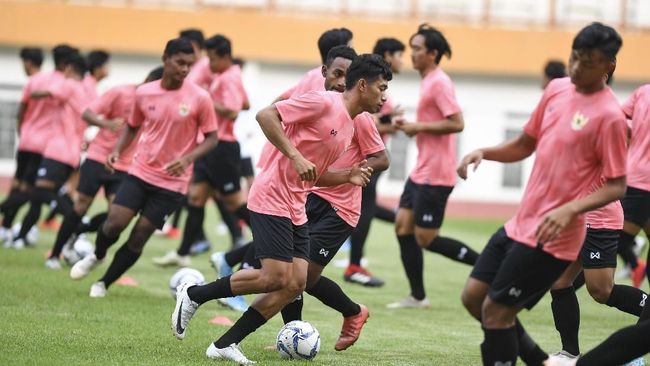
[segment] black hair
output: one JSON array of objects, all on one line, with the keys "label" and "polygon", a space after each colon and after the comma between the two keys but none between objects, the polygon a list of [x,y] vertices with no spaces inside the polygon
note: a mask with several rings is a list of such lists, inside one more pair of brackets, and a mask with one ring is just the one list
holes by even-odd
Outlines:
[{"label": "black hair", "polygon": [[324,32],[319,38],[317,43],[321,57],[322,63],[326,64],[327,55],[332,48],[338,46],[343,45],[347,45],[353,37],[353,33],[349,29],[345,28],[335,28]]},{"label": "black hair", "polygon": [[246,60],[240,57],[233,57],[232,59],[232,63],[241,67],[245,66]]},{"label": "black hair", "polygon": [[38,48],[25,47],[20,50],[20,58],[24,61],[29,61],[33,64],[39,67],[41,66],[44,58],[42,49]]},{"label": "black hair", "polygon": [[565,64],[561,61],[557,60],[551,60],[546,63],[544,70],[544,75],[550,80],[558,78],[562,78],[567,76],[566,68]]},{"label": "black hair", "polygon": [[146,78],[146,82],[150,82],[162,79],[164,67],[163,66],[159,66],[150,71]]},{"label": "black hair", "polygon": [[412,40],[415,36],[419,35],[423,36],[425,40],[425,44],[427,52],[438,51],[438,54],[435,60],[435,64],[439,64],[441,59],[444,54],[447,58],[451,58],[452,52],[449,43],[441,32],[435,28],[426,23],[419,25],[417,32],[411,36],[410,40]]},{"label": "black hair", "polygon": [[388,82],[392,79],[392,73],[390,65],[380,56],[375,54],[363,54],[356,57],[352,62],[346,73],[346,90],[351,90],[359,80],[364,79],[369,83],[373,82],[383,75]]},{"label": "black hair", "polygon": [[179,32],[179,37],[188,39],[192,42],[195,42],[200,49],[204,49],[205,47],[205,41],[203,32],[199,29],[191,28],[187,29],[184,29]]},{"label": "black hair", "polygon": [[169,40],[166,45],[164,52],[164,56],[170,57],[174,55],[179,53],[190,54],[194,54],[194,51],[190,41],[185,38],[174,38],[176,39]]},{"label": "black hair", "polygon": [[325,65],[329,67],[336,58],[343,58],[352,61],[357,57],[357,54],[353,48],[343,45],[334,47],[328,52]]},{"label": "black hair", "polygon": [[594,22],[582,29],[573,40],[572,49],[576,51],[581,50],[586,50],[599,49],[610,61],[615,61],[618,52],[622,45],[622,38],[615,29],[598,22]]},{"label": "black hair", "polygon": [[65,66],[72,66],[74,72],[78,74],[83,77],[88,70],[86,60],[79,53],[75,53],[66,58],[63,62]]},{"label": "black hair", "polygon": [[232,56],[232,49],[231,42],[228,38],[223,35],[218,34],[218,35],[213,36],[206,40],[205,45],[206,49],[210,50],[214,50],[218,56],[222,57],[227,55],[228,56]]},{"label": "black hair", "polygon": [[54,62],[56,67],[63,65],[67,58],[71,57],[71,56],[79,53],[79,50],[66,44],[59,44],[52,49],[52,54]]},{"label": "black hair", "polygon": [[373,49],[373,53],[384,57],[385,53],[393,54],[396,52],[405,50],[405,46],[402,42],[395,38],[380,38],[376,43]]},{"label": "black hair", "polygon": [[94,70],[103,66],[108,62],[110,58],[110,54],[105,51],[99,50],[90,51],[86,57],[87,67],[88,65],[88,71],[92,73]]}]

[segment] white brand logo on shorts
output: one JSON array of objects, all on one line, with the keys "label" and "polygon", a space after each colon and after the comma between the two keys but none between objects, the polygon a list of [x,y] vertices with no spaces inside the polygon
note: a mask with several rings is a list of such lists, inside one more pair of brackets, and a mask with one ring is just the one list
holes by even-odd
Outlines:
[{"label": "white brand logo on shorts", "polygon": [[642,300],[639,305],[642,307],[645,307],[646,301],[648,296],[645,294],[642,295]]},{"label": "white brand logo on shorts", "polygon": [[327,250],[321,248],[319,252],[319,254],[324,255],[322,256],[327,257],[329,255],[329,251],[325,251]]},{"label": "white brand logo on shorts", "polygon": [[224,185],[224,191],[230,191],[234,189],[235,185],[233,182],[229,182]]},{"label": "white brand logo on shorts", "polygon": [[517,298],[521,295],[522,291],[521,289],[517,289],[514,287],[512,287],[509,291],[508,293],[509,295],[514,297]]},{"label": "white brand logo on shorts", "polygon": [[600,252],[590,252],[590,259],[601,259],[601,257]]},{"label": "white brand logo on shorts", "polygon": [[425,222],[432,222],[433,220],[433,215],[431,214],[425,214],[422,216],[422,220]]},{"label": "white brand logo on shorts", "polygon": [[39,168],[37,172],[37,175],[43,177],[41,176],[45,176],[46,172],[46,168]]}]

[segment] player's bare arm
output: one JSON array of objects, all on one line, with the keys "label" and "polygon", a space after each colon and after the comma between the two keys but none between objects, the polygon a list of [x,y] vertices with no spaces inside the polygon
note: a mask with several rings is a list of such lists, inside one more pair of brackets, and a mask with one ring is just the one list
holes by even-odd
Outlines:
[{"label": "player's bare arm", "polygon": [[443,120],[432,123],[425,122],[405,123],[401,123],[397,125],[397,128],[401,130],[410,137],[411,137],[419,133],[427,133],[437,135],[442,135],[462,132],[464,128],[464,120],[461,112],[449,116]]},{"label": "player's bare arm", "polygon": [[461,161],[457,169],[458,176],[463,179],[467,179],[467,167],[473,164],[473,172],[477,169],[483,159],[506,163],[519,161],[524,159],[531,155],[535,150],[536,140],[524,132],[518,136],[499,145],[493,147],[480,149],[474,151],[466,155]]},{"label": "player's bare arm", "polygon": [[205,139],[188,154],[177,159],[169,163],[166,167],[166,171],[173,176],[181,176],[189,165],[206,154],[217,146],[218,142],[218,136],[216,132],[210,132],[205,135]]}]

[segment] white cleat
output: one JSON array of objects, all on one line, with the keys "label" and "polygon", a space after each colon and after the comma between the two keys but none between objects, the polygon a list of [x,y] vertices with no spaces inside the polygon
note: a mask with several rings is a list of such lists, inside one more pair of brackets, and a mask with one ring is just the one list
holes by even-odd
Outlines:
[{"label": "white cleat", "polygon": [[185,256],[181,256],[175,251],[171,251],[160,257],[156,257],[152,259],[154,264],[162,267],[173,266],[187,267],[191,265],[191,260],[189,255]]},{"label": "white cleat", "polygon": [[13,241],[13,248],[19,250],[20,250],[24,249],[27,245],[24,239],[18,239]]},{"label": "white cleat", "polygon": [[566,360],[571,360],[579,358],[579,355],[574,355],[566,351],[562,350],[560,351],[555,353],[549,356],[553,356]]},{"label": "white cleat", "polygon": [[100,281],[99,281],[92,284],[90,290],[89,296],[92,298],[102,298],[106,296],[107,292],[107,290],[104,282]]},{"label": "white cleat", "polygon": [[211,359],[224,359],[231,360],[238,363],[240,365],[251,365],[257,363],[248,359],[241,351],[238,345],[233,343],[229,346],[225,348],[220,349],[215,346],[212,342],[206,351],[206,356]]},{"label": "white cleat", "polygon": [[60,262],[57,258],[48,258],[45,262],[45,267],[46,267],[52,270],[61,270],[62,268]]},{"label": "white cleat", "polygon": [[623,365],[624,366],[645,366],[645,361],[643,357],[639,357],[639,358],[633,360]]},{"label": "white cleat", "polygon": [[642,236],[638,235],[635,238],[634,242],[633,251],[637,257],[639,257],[643,249],[647,243],[646,239]]},{"label": "white cleat", "polygon": [[544,366],[575,366],[578,359],[576,358],[568,358],[564,356],[559,356],[556,354],[552,354],[554,355],[550,355],[548,359],[544,362]]},{"label": "white cleat", "polygon": [[101,263],[101,260],[98,260],[95,254],[91,253],[73,265],[70,271],[70,277],[75,280],[81,279],[85,277],[95,268]]},{"label": "white cleat", "polygon": [[430,301],[426,298],[419,300],[415,299],[414,297],[409,295],[408,297],[399,301],[393,303],[387,304],[386,308],[390,309],[411,308],[419,308],[423,309],[431,307]]},{"label": "white cleat", "polygon": [[190,299],[187,293],[187,289],[195,285],[194,283],[183,283],[177,287],[176,300],[176,305],[171,317],[171,327],[175,337],[180,340],[184,339],[186,329],[189,323],[199,306],[200,305]]},{"label": "white cleat", "polygon": [[11,248],[13,243],[13,233],[11,229],[3,228],[5,227],[0,227],[0,242],[2,242],[4,248]]}]

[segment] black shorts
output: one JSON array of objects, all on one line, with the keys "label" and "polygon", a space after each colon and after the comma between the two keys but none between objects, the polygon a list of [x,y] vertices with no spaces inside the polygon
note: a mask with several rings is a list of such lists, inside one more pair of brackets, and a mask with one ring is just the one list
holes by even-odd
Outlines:
[{"label": "black shorts", "polygon": [[239,142],[219,141],[218,145],[205,156],[195,163],[192,182],[197,183],[207,182],[215,189],[222,194],[226,195],[238,192],[241,188],[240,182],[241,176],[241,163]]},{"label": "black shorts", "polygon": [[292,262],[294,258],[302,258],[309,261],[309,233],[307,224],[297,226],[292,223],[291,219],[285,217],[263,214],[250,211],[251,228],[255,247],[255,258],[260,260],[267,258],[279,260],[287,262]]},{"label": "black shorts", "polygon": [[513,307],[531,309],[543,296],[569,265],[571,262],[558,259],[545,252],[539,247],[533,248],[510,239],[503,228],[500,228],[491,238],[475,264],[470,277],[481,281],[490,284],[488,295],[493,301]]},{"label": "black shorts", "polygon": [[241,175],[244,177],[254,177],[255,175],[254,167],[252,162],[252,158],[248,157],[244,158],[241,158]]},{"label": "black shorts", "polygon": [[331,261],[347,238],[352,234],[354,228],[344,221],[336,212],[329,202],[311,192],[308,196],[306,206],[306,211],[308,219],[309,235],[309,260],[325,267]]},{"label": "black shorts", "polygon": [[25,182],[33,186],[37,176],[37,172],[42,160],[42,154],[26,151],[18,151],[16,157],[16,169],[14,177],[17,181],[21,182]]},{"label": "black shorts", "polygon": [[77,190],[80,193],[90,197],[94,197],[102,186],[103,187],[106,198],[116,193],[122,180],[126,175],[126,173],[122,171],[116,171],[112,173],[105,169],[104,164],[90,159],[86,159],[80,169],[80,177]]},{"label": "black shorts", "polygon": [[583,268],[588,269],[611,268],[616,268],[617,264],[617,255],[618,243],[621,230],[603,229],[594,229],[588,228],[586,236],[580,255],[580,260]]},{"label": "black shorts", "polygon": [[62,163],[58,161],[46,158],[43,158],[37,172],[37,179],[50,181],[55,183],[55,190],[58,191],[67,181],[74,170],[72,166]]},{"label": "black shorts", "polygon": [[162,188],[148,183],[133,175],[127,174],[123,179],[117,191],[113,204],[126,207],[140,214],[151,222],[157,228],[161,230],[165,222],[184,201],[185,197],[183,194]]},{"label": "black shorts", "polygon": [[650,192],[640,189],[628,186],[625,196],[621,201],[624,212],[624,217],[625,221],[631,222],[641,227],[643,227],[650,217]]},{"label": "black shorts", "polygon": [[400,198],[399,207],[413,210],[416,226],[426,228],[441,228],[448,199],[454,187],[446,186],[436,186],[416,184],[409,178],[406,182],[403,192]]}]

